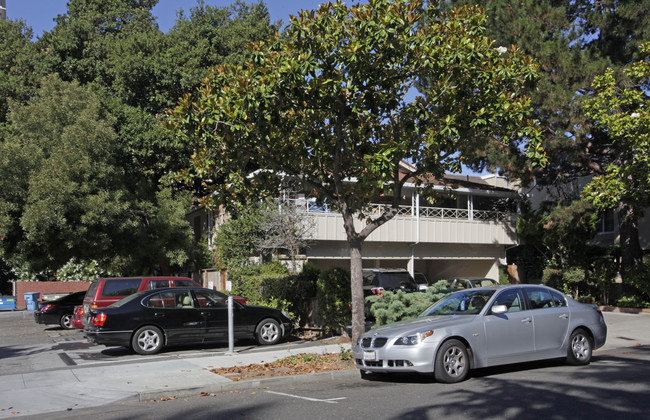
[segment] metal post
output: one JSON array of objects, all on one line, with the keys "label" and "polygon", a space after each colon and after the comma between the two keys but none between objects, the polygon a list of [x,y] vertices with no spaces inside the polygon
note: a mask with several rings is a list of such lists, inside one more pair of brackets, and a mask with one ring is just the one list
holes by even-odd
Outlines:
[{"label": "metal post", "polygon": [[228,296],[228,334],[229,350],[230,354],[234,352],[234,330],[233,325],[234,327],[233,316],[233,300],[232,296]]}]

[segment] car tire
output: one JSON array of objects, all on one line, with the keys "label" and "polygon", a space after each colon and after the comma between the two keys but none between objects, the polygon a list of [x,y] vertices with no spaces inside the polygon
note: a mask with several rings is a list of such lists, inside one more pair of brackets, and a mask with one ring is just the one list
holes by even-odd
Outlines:
[{"label": "car tire", "polygon": [[276,320],[269,318],[262,320],[258,325],[256,329],[256,338],[257,342],[261,345],[273,345],[278,343],[282,337],[280,325]]},{"label": "car tire", "polygon": [[569,346],[567,352],[567,363],[571,365],[577,365],[575,366],[590,364],[594,345],[593,344],[593,340],[584,328],[578,328],[570,335]]},{"label": "car tire", "polygon": [[157,353],[163,348],[164,337],[162,332],[158,327],[152,326],[145,326],[138,329],[134,334],[131,341],[132,348],[136,352],[143,355],[148,355]]},{"label": "car tire", "polygon": [[463,381],[468,375],[470,366],[469,361],[469,354],[467,349],[463,343],[455,339],[450,339],[442,344],[437,352],[435,360],[434,373],[436,381],[443,383],[455,383]]},{"label": "car tire", "polygon": [[73,314],[64,314],[60,317],[59,324],[63,329],[74,329],[74,327],[72,324]]}]

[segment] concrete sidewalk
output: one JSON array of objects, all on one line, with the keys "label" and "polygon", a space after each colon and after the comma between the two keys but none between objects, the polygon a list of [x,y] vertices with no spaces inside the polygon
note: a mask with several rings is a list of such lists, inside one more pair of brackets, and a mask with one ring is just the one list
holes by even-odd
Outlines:
[{"label": "concrete sidewalk", "polygon": [[[198,396],[202,393],[218,393],[226,391],[250,389],[282,383],[290,384],[312,381],[318,378],[335,380],[342,377],[359,376],[357,369],[342,371],[242,381],[234,381],[210,372],[210,369],[270,362],[300,353],[339,353],[342,348],[349,349],[351,344],[328,344],[324,341],[280,348],[270,347],[246,349],[230,354],[223,353],[215,355],[154,361],[131,362],[116,364],[97,364],[59,368],[43,371],[20,374],[0,375],[0,419],[57,412],[104,405],[120,401],[140,401],[174,397]],[[650,314],[606,313],[604,315],[609,329],[606,345],[594,353],[618,348],[650,345]]]},{"label": "concrete sidewalk", "polygon": [[325,378],[333,378],[339,375],[359,375],[357,369],[344,371],[243,381],[233,381],[209,371],[214,368],[240,366],[270,362],[301,353],[336,353],[351,348],[349,344],[316,344],[274,351],[271,346],[261,351],[247,352],[152,362],[134,363],[107,366],[103,365],[78,366],[41,372],[35,372],[0,376],[0,419],[98,406],[121,401],[138,400],[142,401],[173,397],[198,396],[202,393],[218,393],[226,391],[258,388],[265,384],[288,382],[294,383],[304,380],[314,380],[315,375]]}]

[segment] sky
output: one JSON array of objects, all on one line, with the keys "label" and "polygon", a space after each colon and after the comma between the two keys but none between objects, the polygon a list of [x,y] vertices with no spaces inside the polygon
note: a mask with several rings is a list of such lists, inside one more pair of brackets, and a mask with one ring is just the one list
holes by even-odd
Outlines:
[{"label": "sky", "polygon": [[[54,18],[67,12],[67,0],[6,0],[7,18],[11,20],[23,19],[33,30],[36,37],[40,37],[43,32],[51,30],[55,26]],[[296,15],[302,9],[308,10],[317,8],[328,0],[264,0],[270,12],[271,23],[282,19],[283,27],[289,24],[289,15]],[[153,15],[157,17],[157,21],[161,30],[165,32],[173,26],[175,22],[177,11],[183,8],[188,16],[190,9],[197,4],[197,0],[160,0],[153,10]],[[205,5],[224,7],[231,5],[235,0],[204,0]],[[245,0],[246,3],[256,3],[256,0]]]}]

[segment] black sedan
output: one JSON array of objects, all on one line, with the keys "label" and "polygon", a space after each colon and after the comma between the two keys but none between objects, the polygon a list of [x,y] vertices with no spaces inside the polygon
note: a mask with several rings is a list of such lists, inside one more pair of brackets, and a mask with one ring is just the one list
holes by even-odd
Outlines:
[{"label": "black sedan", "polygon": [[[119,346],[130,347],[139,354],[154,354],[160,351],[163,347],[184,344],[197,344],[211,342],[222,342],[228,340],[228,318],[227,295],[213,290],[201,288],[173,288],[142,291],[129,296],[104,308],[92,310],[91,321],[84,330],[86,338],[92,342],[109,346]],[[235,339],[255,339],[260,345],[269,345],[276,344],[291,332],[292,323],[286,314],[277,309],[259,306],[245,305],[233,300],[233,322]]]},{"label": "black sedan", "polygon": [[65,329],[73,329],[74,327],[71,322],[73,315],[74,307],[82,304],[86,291],[82,291],[80,292],[75,292],[55,300],[43,303],[41,309],[34,312],[35,321],[39,324],[58,324]]}]

